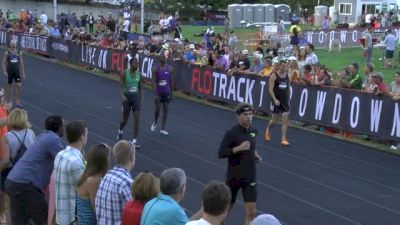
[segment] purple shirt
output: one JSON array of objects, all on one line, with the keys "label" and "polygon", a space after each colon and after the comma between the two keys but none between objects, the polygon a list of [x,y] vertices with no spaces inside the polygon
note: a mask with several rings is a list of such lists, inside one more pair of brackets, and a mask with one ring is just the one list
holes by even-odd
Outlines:
[{"label": "purple shirt", "polygon": [[227,70],[229,67],[228,62],[225,57],[221,56],[220,56],[216,59],[215,64],[217,66],[221,66],[225,69],[223,70]]},{"label": "purple shirt", "polygon": [[160,65],[157,66],[156,77],[156,83],[157,87],[156,88],[157,94],[170,94],[170,89],[171,85],[170,83],[171,79],[171,75],[170,71],[171,71],[170,67],[167,65],[163,68],[162,69]]}]

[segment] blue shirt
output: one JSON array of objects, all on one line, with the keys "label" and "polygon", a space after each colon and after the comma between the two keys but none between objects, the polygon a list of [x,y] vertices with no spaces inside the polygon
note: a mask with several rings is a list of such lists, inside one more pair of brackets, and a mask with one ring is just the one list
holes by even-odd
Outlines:
[{"label": "blue shirt", "polygon": [[188,218],[184,211],[178,203],[172,197],[163,194],[159,194],[158,196],[147,202],[143,210],[141,221],[140,225],[156,225],[154,224],[161,225],[184,225],[188,222]]},{"label": "blue shirt", "polygon": [[190,51],[184,53],[184,57],[185,61],[191,62],[189,61],[196,61],[196,57],[194,53]]},{"label": "blue shirt", "polygon": [[384,42],[386,45],[386,50],[393,51],[395,50],[396,46],[396,37],[392,34],[390,34],[386,36]]},{"label": "blue shirt", "polygon": [[53,170],[54,160],[56,155],[65,148],[65,145],[60,137],[55,133],[51,131],[45,131],[40,134],[32,145],[28,147],[25,153],[13,168],[9,174],[7,179],[13,182],[26,184],[30,183],[37,187],[39,190],[43,190],[49,183],[51,174]]}]

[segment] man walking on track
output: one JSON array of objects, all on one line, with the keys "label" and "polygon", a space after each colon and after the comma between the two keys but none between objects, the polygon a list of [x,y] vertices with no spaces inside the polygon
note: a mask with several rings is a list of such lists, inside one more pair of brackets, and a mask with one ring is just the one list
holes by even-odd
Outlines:
[{"label": "man walking on track", "polygon": [[289,123],[289,118],[288,118],[290,107],[289,103],[290,97],[290,78],[287,72],[287,64],[286,60],[280,60],[279,64],[276,71],[271,73],[269,81],[269,93],[271,97],[272,101],[271,108],[272,115],[272,119],[270,120],[265,133],[265,139],[268,143],[271,139],[270,134],[270,130],[278,120],[281,114],[282,118],[282,135],[281,144],[285,146],[290,146],[286,136]]},{"label": "man walking on track", "polygon": [[153,77],[155,92],[155,96],[154,100],[155,106],[155,112],[154,114],[155,118],[154,122],[151,127],[151,131],[155,131],[157,126],[161,106],[162,104],[163,111],[161,127],[160,132],[163,135],[169,135],[165,128],[167,120],[169,104],[172,99],[172,77],[171,73],[173,72],[173,68],[165,63],[166,58],[162,55],[159,59],[160,64],[153,68]]},{"label": "man walking on track", "polygon": [[140,74],[138,70],[139,65],[137,57],[130,60],[130,69],[125,70],[120,76],[120,92],[122,100],[123,117],[120,126],[118,133],[117,139],[121,141],[123,134],[123,130],[129,118],[130,111],[132,110],[134,116],[133,137],[132,144],[134,144],[136,148],[140,148],[137,142],[137,138],[139,131],[139,120],[141,107],[143,103],[143,98],[142,83]]},{"label": "man walking on track", "polygon": [[256,150],[256,142],[257,130],[252,127],[252,122],[253,110],[252,106],[246,103],[241,103],[236,107],[236,111],[239,123],[226,132],[220,146],[218,154],[219,158],[228,158],[228,165],[226,183],[230,189],[232,195],[230,209],[233,208],[239,190],[242,189],[242,193],[245,204],[246,216],[245,225],[250,225],[250,222],[254,219],[256,211],[257,190],[256,173],[256,162],[263,160]]},{"label": "man walking on track", "polygon": [[24,65],[22,57],[22,53],[17,48],[17,41],[13,39],[10,43],[10,48],[4,52],[3,59],[3,74],[7,77],[8,81],[6,98],[8,103],[12,103],[13,83],[17,84],[16,85],[16,107],[22,107],[21,100],[21,92],[22,86],[21,82],[25,77],[24,69]]}]

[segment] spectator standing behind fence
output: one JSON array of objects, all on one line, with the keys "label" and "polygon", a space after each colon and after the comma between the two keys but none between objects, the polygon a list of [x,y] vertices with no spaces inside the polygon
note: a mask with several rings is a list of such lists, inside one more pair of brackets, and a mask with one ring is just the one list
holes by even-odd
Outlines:
[{"label": "spectator standing behind fence", "polygon": [[131,189],[132,195],[133,200],[128,201],[124,207],[122,215],[122,225],[140,225],[140,222],[144,206],[148,201],[156,197],[160,192],[160,186],[159,179],[150,172],[142,172],[137,175]]},{"label": "spectator standing behind fence", "polygon": [[384,69],[393,68],[393,63],[392,61],[394,54],[396,46],[396,38],[392,31],[390,30],[388,30],[384,42],[386,45],[385,59],[384,64]]},{"label": "spectator standing behind fence", "polygon": [[10,198],[12,219],[13,224],[27,224],[30,219],[36,224],[44,224],[47,220],[48,209],[47,202],[45,198],[43,190],[48,186],[51,174],[53,170],[54,159],[58,152],[66,148],[61,138],[63,135],[63,120],[61,116],[54,115],[47,118],[45,124],[46,131],[42,132],[28,149],[11,171],[8,176],[5,185],[5,189]]},{"label": "spectator standing behind fence", "polygon": [[378,95],[387,94],[389,93],[389,89],[387,85],[383,82],[383,74],[379,72],[373,72],[371,75],[372,79],[371,80],[371,86],[368,90],[369,93],[373,93]]},{"label": "spectator standing behind fence", "polygon": [[230,49],[231,49],[232,52],[235,52],[236,47],[238,40],[236,35],[234,31],[232,30],[231,29],[228,43]]},{"label": "spectator standing behind fence", "polygon": [[367,63],[371,63],[372,53],[373,44],[372,37],[373,27],[371,26],[369,26],[367,30],[364,34],[363,37],[365,40],[364,53],[365,61],[366,65]]},{"label": "spectator standing behind fence", "polygon": [[188,222],[188,218],[181,206],[179,204],[183,199],[185,194],[186,188],[186,174],[182,169],[178,168],[170,168],[163,171],[160,177],[160,187],[161,193],[156,197],[152,199],[145,204],[141,218],[141,225],[155,225],[153,224],[162,225],[184,225]]},{"label": "spectator standing behind fence", "polygon": [[390,94],[395,101],[400,100],[400,72],[396,72],[394,76],[394,80],[391,82],[390,87]]},{"label": "spectator standing behind fence", "polygon": [[116,164],[113,169],[109,171],[101,181],[97,192],[95,201],[97,224],[100,225],[120,225],[122,222],[122,211],[125,204],[132,199],[131,192],[131,187],[133,180],[130,171],[135,167],[135,147],[127,141],[123,140],[116,143],[113,149],[113,157]]},{"label": "spectator standing behind fence", "polygon": [[362,89],[365,91],[366,91],[370,88],[371,80],[372,79],[371,75],[374,70],[374,68],[373,64],[369,63],[364,66],[364,73]]},{"label": "spectator standing behind fence", "polygon": [[319,62],[318,56],[315,54],[314,49],[314,45],[312,44],[308,44],[306,47],[306,64],[313,65],[314,65]]},{"label": "spectator standing behind fence", "polygon": [[88,21],[89,25],[89,32],[92,34],[94,31],[94,24],[95,20],[92,14],[93,13],[89,13]]},{"label": "spectator standing behind fence", "polygon": [[96,195],[100,182],[108,171],[110,163],[111,150],[109,146],[105,144],[96,144],[91,147],[86,155],[87,162],[85,170],[80,178],[77,183],[77,218],[79,225],[96,225],[95,203],[95,199]]},{"label": "spectator standing behind fence", "polygon": [[358,72],[359,67],[358,63],[351,63],[349,67],[349,70],[350,74],[347,79],[344,77],[341,78],[340,81],[339,81],[342,87],[347,88],[359,90],[362,90],[363,80],[361,76]]},{"label": "spectator standing behind fence", "polygon": [[69,145],[66,148],[57,154],[54,163],[54,181],[55,197],[56,219],[57,225],[69,225],[76,222],[76,193],[77,183],[85,168],[85,165],[82,153],[87,142],[88,129],[86,123],[83,121],[78,120],[68,123],[66,130],[66,134]]},{"label": "spectator standing behind fence", "polygon": [[203,209],[204,213],[201,219],[189,222],[185,225],[219,225],[223,223],[228,213],[229,208],[231,200],[231,194],[230,190],[224,183],[212,181],[204,188],[202,195],[202,201]]}]

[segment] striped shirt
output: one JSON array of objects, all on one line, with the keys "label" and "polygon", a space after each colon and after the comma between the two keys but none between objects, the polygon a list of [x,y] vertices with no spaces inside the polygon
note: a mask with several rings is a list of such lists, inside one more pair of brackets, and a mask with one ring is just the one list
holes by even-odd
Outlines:
[{"label": "striped shirt", "polygon": [[98,189],[96,196],[95,202],[96,210],[96,214],[98,225],[121,225],[122,219],[122,213],[124,205],[130,200],[132,200],[131,191],[131,187],[133,180],[128,170],[125,169],[119,166],[115,166],[114,168],[107,173],[101,182]]},{"label": "striped shirt", "polygon": [[85,199],[78,196],[77,197],[77,214],[78,224],[81,225],[96,225],[96,216],[92,207],[90,199]]},{"label": "striped shirt", "polygon": [[67,145],[66,149],[58,153],[55,159],[54,164],[54,171],[55,175],[54,180],[55,187],[56,219],[56,223],[59,225],[68,225],[76,220],[76,188],[77,182],[83,172],[85,168],[81,152],[77,149]]}]

